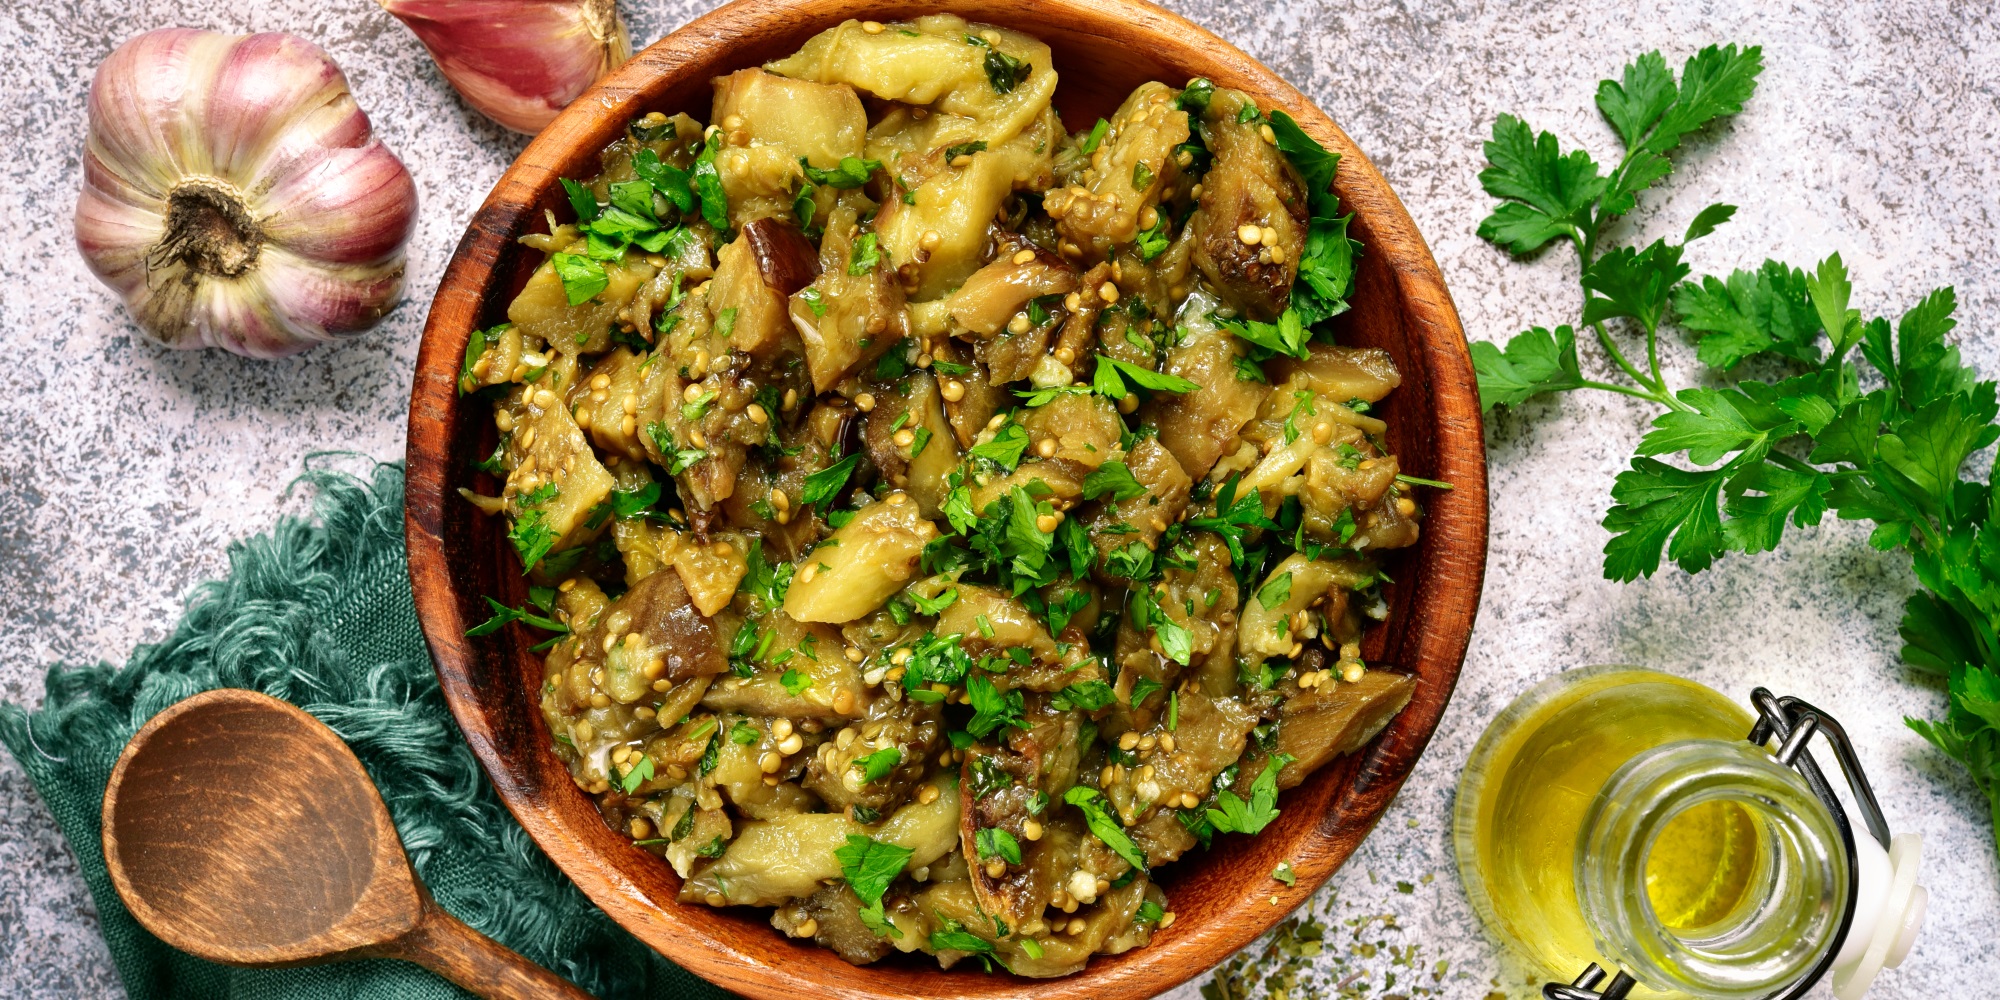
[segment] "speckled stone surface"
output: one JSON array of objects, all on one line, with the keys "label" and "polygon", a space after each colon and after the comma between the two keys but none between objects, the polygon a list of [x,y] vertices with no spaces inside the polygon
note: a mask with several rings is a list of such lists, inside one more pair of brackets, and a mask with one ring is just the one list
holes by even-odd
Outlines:
[{"label": "speckled stone surface", "polygon": [[[412,36],[367,1],[66,0],[0,8],[0,226],[15,242],[0,260],[0,421],[13,444],[0,451],[0,612],[0,698],[38,703],[44,663],[122,658],[133,644],[162,637],[192,584],[225,571],[224,545],[299,504],[285,493],[306,452],[336,447],[387,460],[401,456],[407,389],[425,304],[466,219],[524,142],[477,117],[451,95]],[[1740,122],[1691,144],[1675,176],[1618,230],[1635,240],[1677,235],[1696,209],[1718,199],[1743,206],[1735,221],[1689,252],[1697,274],[1752,264],[1770,255],[1805,265],[1839,249],[1855,273],[1858,308],[1896,315],[1937,284],[1958,288],[1961,348],[1985,371],[2000,365],[2000,346],[1987,331],[2000,299],[2000,275],[1987,263],[2000,230],[1992,204],[2000,161],[2000,40],[1990,7],[1937,0],[1862,0],[1840,5],[1669,0],[1663,3],[1233,3],[1176,0],[1172,5],[1287,75],[1344,125],[1401,194],[1443,266],[1471,338],[1490,339],[1575,317],[1574,265],[1563,255],[1516,264],[1472,235],[1488,204],[1476,186],[1480,142],[1496,113],[1511,112],[1602,152],[1613,140],[1589,103],[1597,81],[1637,53],[1658,46],[1674,64],[1706,42],[1762,43],[1769,70]],[[1932,753],[1900,720],[1940,710],[1942,689],[1897,665],[1895,627],[1910,581],[1905,557],[1872,552],[1852,524],[1792,534],[1776,553],[1621,587],[1598,574],[1606,491],[1651,414],[1619,396],[1534,403],[1491,422],[1492,554],[1481,614],[1458,693],[1426,757],[1375,833],[1313,902],[1329,943],[1289,997],[1480,997],[1517,986],[1478,928],[1456,879],[1448,824],[1455,780],[1484,721],[1525,688],[1563,668],[1615,661],[1670,669],[1739,695],[1760,681],[1836,712],[1860,741],[1893,826],[1925,835],[1931,921],[1912,958],[1872,994],[1884,998],[1948,996],[2000,973],[2000,883],[1984,801],[1956,766]],[[173,353],[150,346],[79,262],[71,238],[84,98],[94,66],[122,38],[168,25],[301,32],[332,52],[385,141],[411,166],[424,203],[409,262],[410,300],[372,334],[283,362],[249,362],[221,353]],[[16,763],[0,754],[0,996],[41,999],[121,996],[74,862]],[[707,5],[626,0],[636,41],[655,40]],[[1671,347],[1666,368],[1680,385],[1701,377],[1689,351]]]}]

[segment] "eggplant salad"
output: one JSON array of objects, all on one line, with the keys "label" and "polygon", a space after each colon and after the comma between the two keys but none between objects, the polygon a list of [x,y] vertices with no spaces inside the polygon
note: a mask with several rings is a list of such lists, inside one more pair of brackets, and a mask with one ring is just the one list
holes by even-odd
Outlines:
[{"label": "eggplant salad", "polygon": [[1324,321],[1344,311],[1357,252],[1331,188],[1337,160],[1283,113],[1204,80],[1140,85],[1112,115],[1072,132],[1054,111],[1050,48],[1029,35],[937,14],[895,24],[852,20],[815,36],[789,58],[715,79],[710,122],[653,111],[603,151],[597,177],[562,181],[573,218],[521,241],[546,255],[497,326],[473,333],[459,387],[489,399],[500,440],[479,466],[499,494],[461,493],[506,524],[531,586],[473,634],[520,624],[546,654],[540,702],[558,753],[610,823],[679,872],[685,902],[774,908],[772,925],[862,965],[905,951],[1045,978],[1139,946],[1175,921],[1154,873],[1200,844],[1260,833],[1281,814],[1280,793],[1375,736],[1412,697],[1412,677],[1362,662],[1361,631],[1387,614],[1379,555],[1419,539],[1418,479],[1402,474],[1371,409],[1400,382],[1386,352],[1332,344]]}]

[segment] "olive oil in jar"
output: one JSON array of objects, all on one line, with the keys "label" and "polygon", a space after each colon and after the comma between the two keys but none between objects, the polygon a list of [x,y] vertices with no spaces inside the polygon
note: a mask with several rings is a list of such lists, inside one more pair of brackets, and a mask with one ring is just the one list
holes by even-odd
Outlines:
[{"label": "olive oil in jar", "polygon": [[[1871,813],[1871,839],[1849,840],[1825,801],[1788,765],[1804,743],[1794,740],[1780,756],[1748,740],[1754,718],[1728,698],[1700,684],[1645,669],[1602,667],[1566,673],[1531,689],[1496,717],[1476,746],[1459,784],[1454,830],[1460,873],[1471,901],[1490,931],[1527,964],[1531,981],[1567,983],[1594,963],[1629,974],[1638,985],[1630,996],[1753,1000],[1785,987],[1804,988],[1831,972],[1836,997],[1858,1000],[1880,970],[1901,963],[1922,923],[1928,894],[1915,882],[1921,838],[1906,833],[1891,840],[1880,813]],[[1842,735],[1843,763],[1859,797],[1866,784]],[[1802,723],[1839,729],[1838,723],[1799,701]],[[1787,712],[1780,700],[1759,691],[1769,713]]]},{"label": "olive oil in jar", "polygon": [[1762,858],[1755,819],[1741,804],[1726,800],[1712,800],[1691,807],[1668,821],[1653,843],[1643,870],[1647,899],[1663,926],[1677,932],[1693,932],[1716,924],[1743,904]]},{"label": "olive oil in jar", "polygon": [[[1594,936],[1577,904],[1576,852],[1585,817],[1594,799],[1619,767],[1652,747],[1688,739],[1742,740],[1755,721],[1747,711],[1707,687],[1652,670],[1597,668],[1565,673],[1523,695],[1494,720],[1478,744],[1461,779],[1456,805],[1455,836],[1460,868],[1472,903],[1489,928],[1541,973],[1564,981],[1600,957]],[[1647,868],[1647,893],[1684,920],[1702,919],[1746,883],[1744,846],[1719,848],[1709,830],[1738,830],[1740,806],[1718,801],[1676,816]]]}]

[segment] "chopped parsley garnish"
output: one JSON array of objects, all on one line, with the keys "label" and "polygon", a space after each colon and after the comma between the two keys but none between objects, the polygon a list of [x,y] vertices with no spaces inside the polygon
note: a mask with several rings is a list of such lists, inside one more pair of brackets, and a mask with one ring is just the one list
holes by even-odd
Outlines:
[{"label": "chopped parsley garnish", "polygon": [[550,258],[552,269],[561,282],[568,304],[573,307],[589,301],[609,285],[609,277],[601,263],[584,256],[566,253],[555,253]]},{"label": "chopped parsley garnish", "polygon": [[1286,754],[1273,754],[1267,759],[1264,769],[1253,782],[1247,802],[1226,788],[1217,794],[1215,807],[1206,810],[1206,817],[1217,831],[1241,833],[1253,835],[1259,833],[1278,817],[1280,810],[1276,807],[1278,774],[1294,759]]},{"label": "chopped parsley garnish", "polygon": [[560,493],[556,483],[546,483],[532,491],[515,497],[520,511],[508,536],[524,566],[524,575],[529,572],[548,554],[560,537],[548,521],[546,506],[555,500]]},{"label": "chopped parsley garnish", "polygon": [[1023,693],[1015,689],[1002,694],[985,676],[975,673],[966,679],[966,691],[976,715],[966,724],[966,730],[977,738],[984,739],[1003,727],[1025,729],[1029,727],[1024,719],[1025,705]]},{"label": "chopped parsley garnish", "polygon": [[717,233],[728,230],[728,214],[727,199],[714,161],[722,146],[723,140],[722,132],[718,131],[709,136],[693,165],[692,184],[695,193],[699,196],[702,217]]},{"label": "chopped parsley garnish", "polygon": [[1085,711],[1094,711],[1105,707],[1115,702],[1115,693],[1110,684],[1100,680],[1091,680],[1072,684],[1058,692],[1051,700],[1053,707],[1060,711],[1073,709]]},{"label": "chopped parsley garnish", "polygon": [[[681,417],[684,422],[692,423],[701,420],[717,397],[717,393],[713,390],[706,390],[698,394],[695,399],[684,402],[681,406]],[[732,322],[734,318],[734,310],[725,310]]]},{"label": "chopped parsley garnish", "polygon": [[991,440],[976,445],[967,452],[968,458],[984,460],[992,463],[1011,473],[1018,466],[1024,453],[1030,442],[1028,432],[1021,425],[1010,422],[1002,427]]},{"label": "chopped parsley garnish", "polygon": [[1022,863],[1021,849],[1017,840],[1009,831],[996,827],[989,827],[978,830],[975,839],[976,854],[981,859],[999,858],[1011,865],[1018,865]]},{"label": "chopped parsley garnish", "polygon": [[[483,598],[494,612],[492,617],[468,630],[465,635],[472,637],[487,635],[515,621],[546,631],[556,633],[556,637],[533,648],[538,650],[552,644],[571,632],[570,628],[560,621],[545,615],[538,615],[524,608],[511,608],[489,596]],[[538,602],[544,612],[549,611],[548,602]],[[531,602],[535,592],[545,588],[531,588]]]},{"label": "chopped parsley garnish", "polygon": [[1108,134],[1109,124],[1107,120],[1099,118],[1081,144],[1081,152],[1087,156],[1095,152],[1099,147]]},{"label": "chopped parsley garnish", "polygon": [[801,504],[806,506],[821,505],[836,498],[845,487],[850,476],[863,456],[858,452],[847,456],[827,468],[806,477],[802,494]]},{"label": "chopped parsley garnish", "polygon": [[1118,501],[1134,499],[1147,494],[1147,488],[1138,482],[1124,461],[1108,461],[1094,471],[1086,475],[1082,485],[1082,495],[1087,500],[1093,500],[1108,494]]},{"label": "chopped parsley garnish", "polygon": [[902,760],[902,752],[899,747],[891,746],[855,759],[851,765],[862,773],[863,780],[870,783],[878,781],[892,773]]},{"label": "chopped parsley garnish", "polygon": [[942,154],[945,161],[949,163],[958,157],[985,151],[988,147],[984,140],[978,140],[946,147]]},{"label": "chopped parsley garnish", "polygon": [[621,788],[628,795],[632,794],[639,786],[654,776],[654,766],[651,756],[641,756],[639,762],[628,769],[620,781]]},{"label": "chopped parsley garnish", "polygon": [[916,610],[928,615],[934,616],[940,614],[948,607],[955,602],[959,595],[956,588],[947,588],[933,598],[926,598],[912,592],[909,596]]},{"label": "chopped parsley garnish", "polygon": [[883,165],[880,161],[848,156],[842,158],[835,169],[825,170],[813,167],[803,156],[799,161],[807,180],[814,185],[821,185],[838,189],[849,189],[858,188],[865,184],[873,172],[882,169]]},{"label": "chopped parsley garnish", "polygon": [[1176,105],[1179,109],[1197,117],[1206,111],[1215,91],[1213,82],[1205,78],[1192,79],[1176,100]]},{"label": "chopped parsley garnish", "polygon": [[1079,785],[1071,787],[1064,795],[1064,801],[1083,812],[1090,831],[1135,869],[1146,869],[1147,861],[1143,851],[1132,841],[1116,818],[1112,817],[1098,799],[1100,793],[1095,789]]},{"label": "chopped parsley garnish", "polygon": [[1098,353],[1097,364],[1093,378],[1093,390],[1112,399],[1123,399],[1129,391],[1124,383],[1127,379],[1144,389],[1177,393],[1192,392],[1199,388],[1198,384],[1181,377],[1152,370]]},{"label": "chopped parsley garnish", "polygon": [[783,606],[795,569],[794,563],[782,561],[774,563],[764,557],[761,538],[752,537],[746,555],[747,571],[739,586],[739,591],[750,595],[763,603],[767,609]]},{"label": "chopped parsley garnish", "polygon": [[879,249],[878,235],[872,231],[857,238],[851,247],[848,274],[857,276],[869,273],[881,263],[882,256]]},{"label": "chopped parsley garnish", "polygon": [[1256,592],[1255,599],[1261,607],[1268,610],[1277,608],[1289,599],[1293,581],[1293,573],[1289,572],[1274,575]]},{"label": "chopped parsley garnish", "polygon": [[563,177],[560,182],[579,223],[586,223],[595,219],[599,212],[599,205],[593,192],[577,181]]},{"label": "chopped parsley garnish", "polygon": [[1030,73],[1031,65],[988,45],[984,63],[984,68],[990,85],[996,94],[1005,94],[1012,92]]},{"label": "chopped parsley garnish", "polygon": [[848,886],[863,903],[862,918],[878,934],[887,932],[900,938],[900,932],[886,922],[883,909],[883,895],[898,876],[914,853],[912,849],[886,843],[858,834],[851,834],[846,837],[846,844],[834,851]]},{"label": "chopped parsley garnish", "polygon": [[1133,683],[1129,703],[1133,707],[1141,707],[1147,697],[1163,689],[1164,685],[1160,682],[1151,678],[1142,678]]}]

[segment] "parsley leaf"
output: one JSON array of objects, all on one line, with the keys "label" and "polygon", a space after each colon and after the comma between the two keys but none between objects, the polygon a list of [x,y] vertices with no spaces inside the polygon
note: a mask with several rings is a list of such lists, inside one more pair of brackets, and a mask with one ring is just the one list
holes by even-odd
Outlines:
[{"label": "parsley leaf", "polygon": [[593,192],[577,181],[567,178],[561,178],[560,183],[579,223],[586,223],[595,219],[599,212],[599,205]]},{"label": "parsley leaf", "polygon": [[1011,473],[1018,465],[1029,443],[1029,435],[1021,425],[1010,422],[1002,427],[990,440],[974,446],[967,453],[968,458],[984,460],[992,463]]},{"label": "parsley leaf", "polygon": [[1087,156],[1095,152],[1099,147],[1108,134],[1109,124],[1107,120],[1099,118],[1080,145],[1081,152]]},{"label": "parsley leaf", "polygon": [[781,607],[785,600],[795,568],[794,564],[787,562],[772,563],[764,557],[761,538],[752,537],[746,555],[747,571],[739,586],[739,590],[762,602],[767,609]]},{"label": "parsley leaf", "polygon": [[560,537],[548,521],[547,505],[555,500],[560,491],[555,483],[547,483],[533,491],[516,497],[519,512],[508,536],[524,566],[524,575],[529,572],[548,554]]},{"label": "parsley leaf", "polygon": [[620,782],[622,790],[628,795],[632,794],[639,786],[654,776],[654,764],[651,757],[642,755],[638,763],[630,767],[625,773]]},{"label": "parsley leaf", "polygon": [[1018,865],[1022,863],[1021,849],[1017,840],[1009,831],[996,827],[978,829],[975,839],[976,855],[983,860],[997,857],[1012,865]]},{"label": "parsley leaf", "polygon": [[475,365],[486,350],[489,343],[496,342],[501,334],[511,327],[511,323],[503,323],[489,329],[476,328],[471,332],[463,357],[457,385],[459,394],[463,395],[476,389],[478,377],[474,372]]},{"label": "parsley leaf", "polygon": [[555,633],[559,637],[570,633],[570,628],[561,621],[533,613],[525,609],[511,608],[489,596],[483,598],[494,612],[492,617],[468,630],[465,634],[469,637],[483,636],[499,630],[510,622],[518,621],[536,628]]},{"label": "parsley leaf", "polygon": [[1503,351],[1489,342],[1481,341],[1470,344],[1470,351],[1478,377],[1482,411],[1490,411],[1497,405],[1513,406],[1541,393],[1574,389],[1583,385],[1573,331],[1569,325],[1561,325],[1552,332],[1544,327],[1534,327],[1514,337]]},{"label": "parsley leaf", "polygon": [[1186,88],[1177,96],[1176,107],[1197,117],[1206,111],[1215,91],[1213,82],[1205,78],[1195,78],[1189,82]]},{"label": "parsley leaf", "polygon": [[983,675],[975,673],[966,678],[966,691],[975,714],[965,727],[974,737],[984,739],[1003,727],[1022,729],[1029,728],[1024,720],[1025,702],[1022,692],[1014,689],[1003,694]]},{"label": "parsley leaf", "polygon": [[896,746],[889,746],[853,760],[852,766],[862,772],[862,781],[869,783],[876,782],[892,773],[902,761],[902,750]]},{"label": "parsley leaf", "polygon": [[666,197],[682,213],[694,211],[695,197],[689,173],[660,160],[657,154],[650,148],[642,148],[633,157],[632,164],[635,174],[649,183],[653,190]]},{"label": "parsley leaf", "polygon": [[813,686],[813,678],[792,667],[784,671],[780,678],[780,683],[792,697],[801,697],[805,691]]},{"label": "parsley leaf", "polygon": [[1818,338],[1822,326],[1808,294],[1807,277],[1803,271],[1769,260],[1755,272],[1736,270],[1726,280],[1711,276],[1678,285],[1673,291],[1673,307],[1682,326],[1701,334],[1696,355],[1705,365],[1726,371],[1746,359],[1767,352],[1814,365],[1820,361]]},{"label": "parsley leaf", "polygon": [[984,60],[984,69],[992,90],[998,94],[1008,94],[1027,78],[1031,70],[1030,65],[989,45]]},{"label": "parsley leaf", "polygon": [[1093,390],[1112,399],[1122,399],[1129,393],[1124,382],[1128,379],[1141,388],[1182,394],[1199,389],[1197,384],[1185,378],[1147,368],[1098,353],[1093,380]]},{"label": "parsley leaf", "polygon": [[857,452],[842,459],[825,469],[808,475],[805,479],[801,498],[801,505],[822,505],[836,498],[845,487],[850,476],[861,460],[862,454]]},{"label": "parsley leaf", "polygon": [[1241,321],[1218,321],[1218,326],[1252,345],[1251,358],[1261,362],[1275,355],[1285,355],[1303,359],[1308,356],[1310,333],[1297,310],[1287,309],[1274,324],[1245,319]]},{"label": "parsley leaf", "polygon": [[1144,870],[1147,866],[1145,854],[1125,832],[1121,824],[1107,812],[1103,804],[1097,801],[1100,793],[1095,789],[1077,784],[1064,793],[1064,801],[1083,812],[1090,831],[1134,868]]},{"label": "parsley leaf", "polygon": [[1504,113],[1494,122],[1491,139],[1483,147],[1490,166],[1478,176],[1487,193],[1504,201],[1478,226],[1477,234],[1519,255],[1531,254],[1553,239],[1566,235],[1580,242],[1594,202],[1606,191],[1606,180],[1589,153],[1579,150],[1563,154],[1551,132],[1535,133],[1525,121]]},{"label": "parsley leaf", "polygon": [[940,614],[947,608],[956,601],[959,595],[956,588],[948,588],[933,598],[926,598],[913,592],[908,595],[916,609],[922,613],[934,616]]},{"label": "parsley leaf", "polygon": [[568,303],[572,307],[582,305],[604,290],[609,285],[609,278],[602,264],[587,257],[566,253],[555,253],[550,258],[551,266],[561,283]]},{"label": "parsley leaf", "polygon": [[834,855],[841,865],[842,875],[853,892],[865,905],[879,909],[884,894],[890,885],[901,873],[915,851],[858,834],[851,834],[846,837],[846,845],[835,849]]},{"label": "parsley leaf", "polygon": [[1084,499],[1093,500],[1108,494],[1118,501],[1130,500],[1147,494],[1147,488],[1136,480],[1129,468],[1123,461],[1106,461],[1097,469],[1086,475],[1081,488]]},{"label": "parsley leaf", "polygon": [[722,136],[719,131],[709,136],[693,165],[692,186],[699,199],[703,219],[717,232],[728,230],[728,214],[727,199],[714,161],[722,146]]},{"label": "parsley leaf", "polygon": [[1666,311],[1674,286],[1689,273],[1689,267],[1680,260],[1684,247],[1657,240],[1641,251],[1626,247],[1612,250],[1592,264],[1582,278],[1582,285],[1591,295],[1586,300],[1583,313],[1584,324],[1597,324],[1611,318],[1628,317],[1639,321],[1649,333],[1657,329]]},{"label": "parsley leaf", "polygon": [[841,158],[836,168],[829,170],[816,169],[802,156],[799,162],[805,176],[810,183],[839,189],[852,189],[862,187],[874,172],[883,169],[881,161],[850,156]]},{"label": "parsley leaf", "polygon": [[[1141,260],[1149,263],[1158,257],[1168,249],[1172,242],[1169,232],[1169,221],[1167,212],[1158,212],[1152,228],[1140,231],[1135,238],[1134,247]],[[1306,266],[1302,260],[1302,269]]]},{"label": "parsley leaf", "polygon": [[1253,782],[1247,802],[1228,789],[1217,793],[1216,807],[1206,810],[1206,817],[1217,831],[1254,835],[1260,832],[1279,816],[1281,811],[1276,807],[1278,773],[1294,759],[1286,754],[1273,754],[1267,759],[1264,769]]},{"label": "parsley leaf", "polygon": [[881,262],[882,257],[879,247],[877,233],[870,232],[861,235],[853,244],[850,251],[850,259],[847,270],[849,275],[864,275],[875,269]]},{"label": "parsley leaf", "polygon": [[1053,707],[1060,711],[1072,710],[1094,711],[1112,704],[1115,699],[1115,692],[1109,684],[1100,680],[1091,680],[1069,685],[1060,691],[1051,699]]},{"label": "parsley leaf", "polygon": [[942,154],[944,160],[949,163],[961,156],[966,156],[987,150],[988,144],[983,139],[947,146]]},{"label": "parsley leaf", "polygon": [[1265,609],[1273,609],[1286,602],[1290,596],[1294,575],[1289,571],[1282,574],[1273,574],[1256,593],[1255,598],[1260,606]]}]

